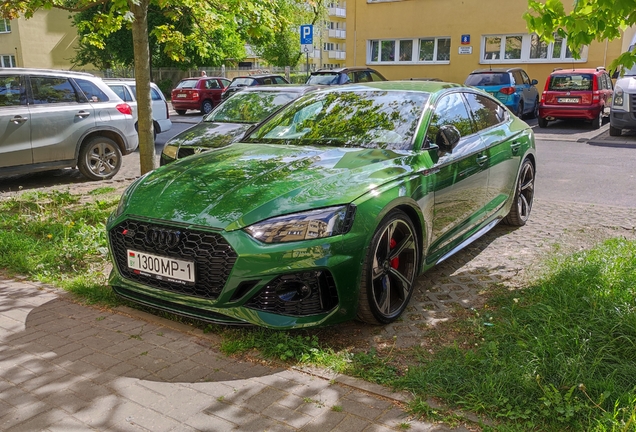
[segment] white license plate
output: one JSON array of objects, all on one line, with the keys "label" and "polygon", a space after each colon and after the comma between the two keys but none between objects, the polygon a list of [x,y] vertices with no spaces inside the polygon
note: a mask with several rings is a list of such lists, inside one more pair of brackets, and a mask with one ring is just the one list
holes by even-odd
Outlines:
[{"label": "white license plate", "polygon": [[134,271],[135,273],[153,277],[157,279],[184,284],[191,284],[195,282],[195,266],[194,262],[149,254],[131,250],[127,251],[128,261],[128,267]]},{"label": "white license plate", "polygon": [[177,94],[177,98],[186,98],[187,96],[187,94],[181,93],[179,94]]},{"label": "white license plate", "polygon": [[579,101],[579,99],[577,98],[558,98],[558,102],[561,103],[578,103]]}]

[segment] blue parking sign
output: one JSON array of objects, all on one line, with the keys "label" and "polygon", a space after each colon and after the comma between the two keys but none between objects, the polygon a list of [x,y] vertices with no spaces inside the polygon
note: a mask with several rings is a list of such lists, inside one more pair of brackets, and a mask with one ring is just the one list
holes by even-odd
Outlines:
[{"label": "blue parking sign", "polygon": [[313,44],[313,25],[301,25],[300,28],[300,41],[301,45],[309,45]]}]

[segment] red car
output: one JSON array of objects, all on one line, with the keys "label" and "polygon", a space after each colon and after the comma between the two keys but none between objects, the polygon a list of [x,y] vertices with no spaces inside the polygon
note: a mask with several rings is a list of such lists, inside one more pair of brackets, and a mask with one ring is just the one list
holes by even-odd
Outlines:
[{"label": "red car", "polygon": [[592,69],[555,70],[547,79],[540,103],[538,123],[541,128],[547,127],[549,121],[560,119],[581,119],[590,120],[594,129],[600,128],[605,117],[609,117],[613,91],[613,85],[610,77],[603,67]]},{"label": "red car", "polygon": [[171,102],[174,109],[179,115],[184,115],[187,110],[200,110],[203,114],[207,114],[217,105],[222,101],[222,94],[225,88],[230,84],[230,80],[220,77],[194,77],[182,79],[176,87],[171,93]]}]

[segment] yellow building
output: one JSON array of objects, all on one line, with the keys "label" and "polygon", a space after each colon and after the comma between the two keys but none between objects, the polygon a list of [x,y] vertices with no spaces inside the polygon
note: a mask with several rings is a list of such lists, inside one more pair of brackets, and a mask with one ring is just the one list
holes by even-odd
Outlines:
[{"label": "yellow building", "polygon": [[482,68],[523,67],[531,78],[539,81],[538,88],[542,91],[546,79],[554,68],[583,68],[607,66],[622,52],[622,41],[602,42],[593,42],[581,52],[581,58],[576,61],[566,46],[565,40],[557,39],[554,43],[546,44],[528,30],[523,15],[527,10],[528,0],[489,0],[477,1],[455,0],[436,1],[428,0],[350,0],[347,4],[347,66],[369,66],[375,68],[388,79],[437,78],[446,81],[463,83],[470,71]]},{"label": "yellow building", "polygon": [[28,67],[62,69],[72,69],[71,59],[74,55],[77,42],[77,34],[76,29],[72,27],[68,12],[56,9],[51,10],[41,10],[35,13],[33,17],[27,20],[23,18],[9,21],[0,19],[0,67]]}]

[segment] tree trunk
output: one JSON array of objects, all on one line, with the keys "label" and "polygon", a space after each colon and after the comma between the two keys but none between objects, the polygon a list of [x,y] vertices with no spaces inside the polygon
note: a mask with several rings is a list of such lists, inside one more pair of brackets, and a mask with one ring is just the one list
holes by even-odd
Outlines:
[{"label": "tree trunk", "polygon": [[149,0],[139,0],[136,5],[132,0],[129,0],[129,6],[134,16],[134,20],[132,24],[132,36],[135,62],[134,66],[136,82],[136,93],[138,116],[138,122],[140,169],[142,175],[156,168],[153,127],[151,108],[150,81],[150,60],[147,16]]}]

